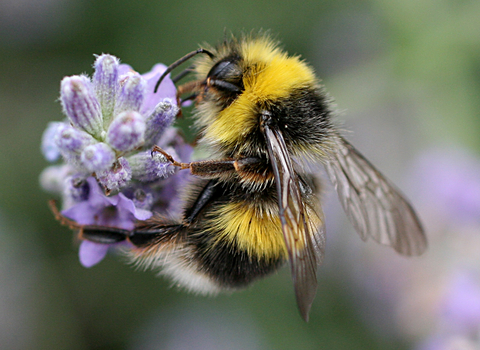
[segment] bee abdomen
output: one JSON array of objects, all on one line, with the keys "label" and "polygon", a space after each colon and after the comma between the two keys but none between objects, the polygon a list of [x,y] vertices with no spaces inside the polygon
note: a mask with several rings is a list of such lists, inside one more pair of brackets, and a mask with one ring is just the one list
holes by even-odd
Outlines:
[{"label": "bee abdomen", "polygon": [[280,257],[276,258],[255,257],[250,253],[229,242],[223,242],[213,247],[198,247],[198,258],[201,262],[202,270],[206,272],[221,288],[230,289],[241,288],[246,286],[258,279],[274,272],[284,263],[284,259]]},{"label": "bee abdomen", "polygon": [[237,288],[245,286],[257,279],[273,272],[286,261],[287,253],[278,216],[278,207],[273,198],[269,200],[268,194],[246,197],[229,187],[225,187],[225,191],[228,192],[228,201],[224,193],[206,207],[200,218],[193,223],[188,233],[188,239],[194,252],[194,259],[198,262],[201,269],[224,288]]}]

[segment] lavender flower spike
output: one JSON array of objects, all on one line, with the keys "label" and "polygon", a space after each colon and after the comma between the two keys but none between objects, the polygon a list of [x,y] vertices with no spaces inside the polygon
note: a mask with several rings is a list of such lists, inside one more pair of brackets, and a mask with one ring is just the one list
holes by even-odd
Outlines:
[{"label": "lavender flower spike", "polygon": [[95,71],[92,79],[95,92],[100,103],[103,117],[103,125],[106,130],[114,116],[114,109],[119,88],[118,82],[119,72],[119,60],[114,56],[106,54],[98,56],[94,64]]},{"label": "lavender flower spike", "polygon": [[70,77],[65,77],[61,83],[61,100],[65,113],[68,117],[73,125],[99,139],[103,138],[103,122],[100,104],[95,94],[91,81],[85,76],[74,76]]},{"label": "lavender flower spike", "polygon": [[[60,164],[47,168],[39,178],[44,189],[62,198],[62,214],[81,225],[95,225],[132,230],[137,220],[147,220],[152,214],[152,210],[161,212],[175,206],[179,199],[179,191],[172,187],[182,187],[183,180],[164,182],[167,175],[174,173],[175,169],[159,152],[151,156],[151,146],[158,144],[175,157],[180,153],[183,161],[188,161],[190,156],[183,157],[184,143],[179,142],[177,130],[170,127],[178,111],[175,85],[168,75],[159,90],[154,94],[154,86],[167,67],[161,64],[155,65],[150,72],[141,75],[127,64],[120,64],[120,60],[112,55],[104,54],[96,57],[92,79],[83,75],[67,77],[62,80],[60,101],[68,120],[49,124],[42,139],[42,152],[49,162],[60,160]],[[103,259],[110,247],[127,246],[127,242],[101,244],[85,240],[80,245],[80,262],[88,268]]]}]

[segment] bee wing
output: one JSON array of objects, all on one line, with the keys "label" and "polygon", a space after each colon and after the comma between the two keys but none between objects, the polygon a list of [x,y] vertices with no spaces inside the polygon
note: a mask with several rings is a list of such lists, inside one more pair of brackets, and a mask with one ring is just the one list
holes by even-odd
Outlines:
[{"label": "bee wing", "polygon": [[425,233],[417,216],[410,204],[395,186],[386,178],[346,140],[338,136],[332,152],[332,157],[326,165],[326,169],[339,197],[341,203],[349,219],[364,241],[370,236],[379,243],[391,246],[399,253],[405,255],[420,255],[425,251],[427,244]]},{"label": "bee wing", "polygon": [[284,238],[289,256],[292,276],[294,283],[297,304],[304,319],[308,322],[308,314],[317,290],[316,270],[323,257],[325,241],[325,235],[323,226],[311,236],[307,213],[303,203],[297,175],[293,169],[293,165],[282,135],[278,129],[265,125],[264,132],[273,169],[277,189],[279,206],[279,214]]}]

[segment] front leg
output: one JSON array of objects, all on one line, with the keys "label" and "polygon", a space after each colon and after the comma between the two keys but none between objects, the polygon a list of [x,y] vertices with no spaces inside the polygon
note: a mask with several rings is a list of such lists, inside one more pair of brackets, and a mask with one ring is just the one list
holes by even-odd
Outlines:
[{"label": "front leg", "polygon": [[256,157],[248,157],[237,159],[229,159],[196,161],[188,163],[182,163],[177,161],[169,154],[161,148],[157,146],[153,146],[152,152],[158,152],[165,156],[168,161],[173,165],[178,167],[181,169],[189,169],[192,175],[204,178],[219,178],[237,173],[241,177],[249,177],[253,176],[258,177],[265,177],[269,179],[271,176],[271,172],[270,168],[266,162],[260,158]]}]

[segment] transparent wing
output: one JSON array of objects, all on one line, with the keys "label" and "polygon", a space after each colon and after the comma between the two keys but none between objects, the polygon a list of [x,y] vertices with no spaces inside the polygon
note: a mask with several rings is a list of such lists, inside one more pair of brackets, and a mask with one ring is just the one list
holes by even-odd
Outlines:
[{"label": "transparent wing", "polygon": [[309,311],[317,290],[316,270],[324,255],[325,235],[323,224],[320,228],[312,227],[311,221],[307,216],[311,208],[306,209],[302,200],[301,191],[297,176],[295,172],[281,132],[275,128],[265,125],[264,132],[273,169],[278,193],[279,211],[283,234],[289,256],[292,276],[294,284],[297,303],[303,318],[307,321]]},{"label": "transparent wing", "polygon": [[425,251],[427,244],[426,237],[418,217],[409,203],[396,187],[386,178],[346,140],[338,136],[332,155],[332,159],[326,164],[326,169],[339,197],[341,203],[349,219],[364,241],[369,237],[380,243],[391,246],[398,252],[404,255],[420,255]]}]

